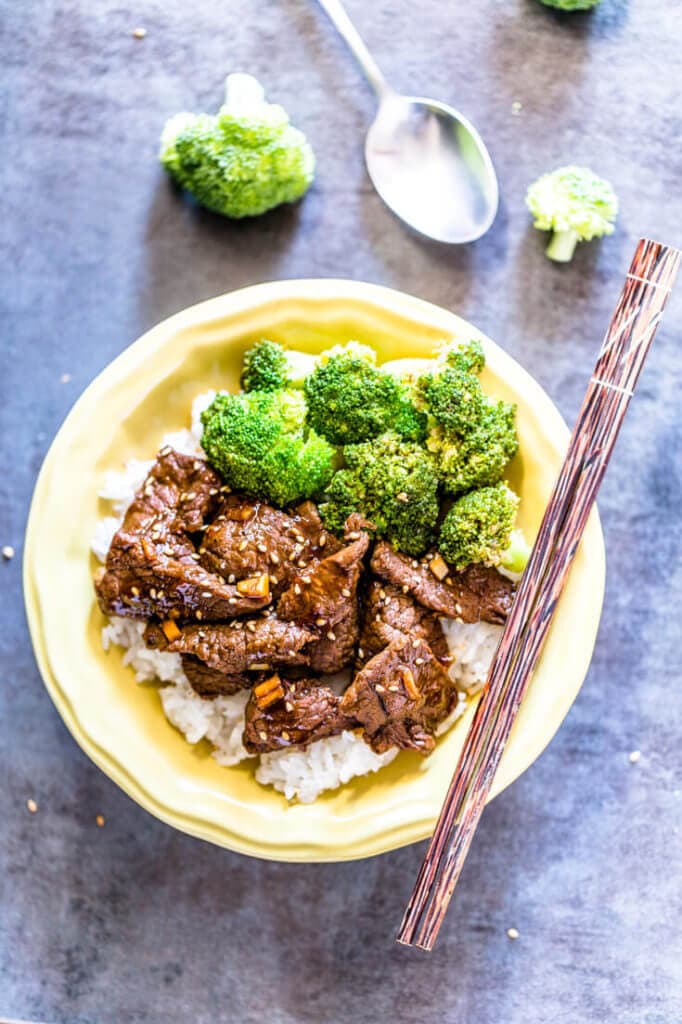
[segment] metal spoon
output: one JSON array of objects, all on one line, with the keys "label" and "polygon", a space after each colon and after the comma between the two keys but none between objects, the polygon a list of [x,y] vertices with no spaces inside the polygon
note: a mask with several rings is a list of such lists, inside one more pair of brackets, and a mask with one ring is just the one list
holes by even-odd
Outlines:
[{"label": "metal spoon", "polygon": [[492,224],[498,208],[498,184],[492,161],[482,140],[472,124],[453,108],[431,99],[401,96],[390,88],[339,0],[318,0],[355,56],[379,100],[379,110],[366,138],[365,156],[368,173],[378,193],[393,212],[421,234],[442,242],[453,243],[471,242],[484,234]]}]

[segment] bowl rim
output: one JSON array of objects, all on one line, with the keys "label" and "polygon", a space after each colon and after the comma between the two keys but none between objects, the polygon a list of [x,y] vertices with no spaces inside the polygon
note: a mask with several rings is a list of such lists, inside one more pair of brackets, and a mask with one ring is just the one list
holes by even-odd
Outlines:
[{"label": "bowl rim", "polygon": [[[430,834],[435,820],[432,813],[400,822],[393,821],[383,831],[374,829],[343,847],[281,841],[268,846],[230,827],[186,813],[155,798],[125,765],[87,734],[51,663],[43,628],[33,554],[40,525],[42,499],[47,488],[50,471],[83,405],[107,389],[110,379],[128,375],[152,346],[159,346],[185,328],[275,301],[302,300],[327,301],[332,298],[364,303],[383,313],[430,323],[442,323],[444,333],[451,334],[468,328],[481,337],[515,391],[519,382],[532,394],[532,407],[552,424],[551,446],[560,454],[561,445],[566,443],[570,432],[559,411],[538,382],[513,358],[475,326],[443,308],[393,288],[340,278],[305,278],[252,285],[194,304],[155,324],[105,366],[81,394],[59,428],[46,455],[35,486],[26,527],[23,561],[24,598],[29,631],[41,677],[63,721],[82,750],[108,777],[151,814],[179,830],[240,853],[278,861],[331,862],[358,859],[388,851],[424,839]],[[582,655],[573,673],[574,681],[549,729],[542,732],[539,741],[528,745],[525,757],[518,759],[514,771],[504,773],[504,761],[499,769],[489,800],[504,790],[537,759],[555,735],[578,694],[588,670],[599,625],[605,585],[605,551],[597,507],[592,511],[590,564],[594,614],[590,636],[583,636]]]}]

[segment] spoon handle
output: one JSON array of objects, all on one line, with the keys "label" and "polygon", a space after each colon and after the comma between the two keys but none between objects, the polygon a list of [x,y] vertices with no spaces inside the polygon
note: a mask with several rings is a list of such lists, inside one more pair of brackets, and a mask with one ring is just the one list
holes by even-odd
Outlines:
[{"label": "spoon handle", "polygon": [[386,96],[391,91],[383,75],[339,0],[318,0],[319,4],[323,8],[350,49],[363,70],[366,77],[379,98]]}]

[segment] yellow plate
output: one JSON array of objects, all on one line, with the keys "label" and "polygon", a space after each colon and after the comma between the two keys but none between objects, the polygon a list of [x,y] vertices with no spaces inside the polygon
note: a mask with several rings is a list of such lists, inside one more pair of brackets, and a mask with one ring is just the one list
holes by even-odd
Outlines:
[{"label": "yellow plate", "polygon": [[[27,613],[37,660],[51,697],[77,742],[104,771],[147,810],[176,828],[240,852],[283,861],[330,861],[366,857],[419,840],[430,834],[471,718],[471,708],[426,760],[405,752],[381,772],[354,781],[308,805],[288,805],[283,796],[255,781],[252,761],[227,769],[213,761],[207,742],[192,747],[165,719],[155,687],[136,685],[117,648],[105,654],[99,641],[103,618],[93,601],[92,576],[95,566],[89,547],[97,519],[107,511],[96,495],[104,473],[131,457],[149,458],[157,449],[163,434],[187,426],[192,398],[209,388],[236,388],[243,350],[263,335],[314,353],[351,337],[374,345],[381,360],[428,355],[443,338],[480,336],[488,356],[483,385],[493,394],[517,402],[521,449],[510,470],[510,482],[521,495],[521,524],[531,535],[537,529],[567,442],[568,429],[544,391],[515,361],[463,320],[435,306],[391,290],[350,281],[312,280],[258,285],[196,305],[159,324],[121,354],[87,389],[64,422],[47,456],[35,490],[26,536],[24,578]],[[545,748],[575,699],[589,664],[599,620],[604,584],[603,539],[596,511],[592,516],[538,668],[498,772],[493,796],[519,776]]]}]

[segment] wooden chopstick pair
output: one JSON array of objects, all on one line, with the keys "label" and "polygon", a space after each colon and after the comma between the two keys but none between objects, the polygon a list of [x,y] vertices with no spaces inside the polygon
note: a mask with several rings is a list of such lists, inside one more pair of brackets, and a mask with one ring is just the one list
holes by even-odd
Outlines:
[{"label": "wooden chopstick pair", "polygon": [[538,658],[644,362],[662,315],[680,264],[681,252],[656,242],[640,240],[603,344],[563,463],[526,568],[432,838],[398,934],[399,943],[432,949],[481,815],[516,716]]}]

